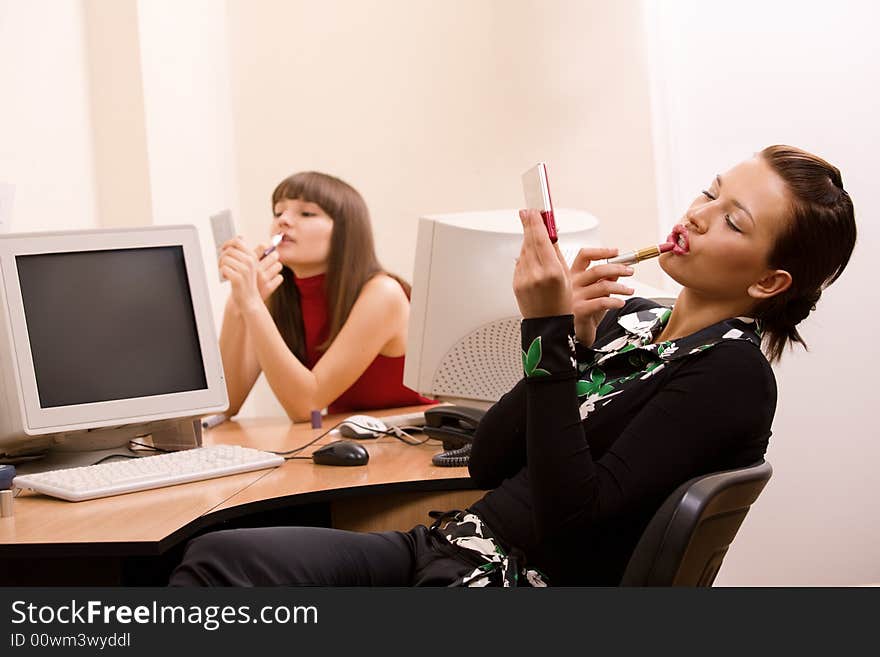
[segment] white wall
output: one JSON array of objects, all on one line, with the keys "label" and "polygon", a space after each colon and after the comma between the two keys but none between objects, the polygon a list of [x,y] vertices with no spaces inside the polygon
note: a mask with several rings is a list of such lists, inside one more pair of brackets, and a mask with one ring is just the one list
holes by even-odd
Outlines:
[{"label": "white wall", "polygon": [[17,232],[97,227],[92,139],[90,120],[82,5],[78,2],[0,0],[0,156],[0,181],[14,185],[16,190],[10,231]]},{"label": "white wall", "polygon": [[153,221],[151,190],[148,163],[138,10],[137,0],[76,0],[83,5],[88,70],[98,221],[103,228],[150,225]]},{"label": "white wall", "polygon": [[138,0],[138,16],[149,175],[154,224],[195,224],[199,231],[212,303],[218,327],[229,288],[221,286],[217,272],[215,250],[208,217],[226,207],[238,214],[238,190],[235,174],[236,159],[228,74],[228,54],[225,5],[212,0],[190,0],[183,2],[168,0]]},{"label": "white wall", "polygon": [[880,488],[876,471],[880,456],[880,433],[876,428],[876,373],[880,368],[880,354],[875,329],[880,319],[871,254],[880,249],[880,233],[875,219],[880,209],[875,183],[880,135],[876,122],[880,112],[880,50],[876,36],[880,7],[873,3],[850,1],[827,3],[741,1],[737,3],[645,0],[654,107],[661,232],[673,224],[711,177],[771,143],[788,143],[813,151],[838,166],[855,205],[860,239],[847,271],[822,297],[817,310],[800,326],[811,351],[789,353],[776,371],[780,394],[768,456],[775,475],[748,516],[718,576],[718,585],[847,585],[880,582]]},{"label": "white wall", "polygon": [[555,204],[588,210],[601,220],[604,240],[634,247],[653,238],[655,205],[648,97],[637,2],[502,0],[451,0],[444,2],[381,0],[374,2],[283,0],[260,2],[229,0],[233,98],[239,152],[238,169],[242,190],[242,225],[248,236],[264,238],[270,219],[269,194],[280,179],[301,169],[319,169],[342,176],[362,192],[371,208],[380,258],[389,269],[411,278],[417,219],[422,214],[517,207],[523,202],[519,174],[539,160],[548,161]]}]

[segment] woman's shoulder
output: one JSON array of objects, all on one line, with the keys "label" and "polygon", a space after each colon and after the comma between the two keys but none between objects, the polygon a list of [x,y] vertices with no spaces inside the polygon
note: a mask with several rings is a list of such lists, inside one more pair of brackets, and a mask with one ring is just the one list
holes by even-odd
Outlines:
[{"label": "woman's shoulder", "polygon": [[384,272],[378,272],[368,279],[364,285],[362,291],[369,290],[376,290],[375,294],[383,294],[396,296],[401,294],[405,299],[405,294],[400,282],[388,273]]},{"label": "woman's shoulder", "polygon": [[775,400],[777,392],[775,375],[766,357],[758,346],[749,340],[739,339],[724,339],[702,352],[690,361],[684,369],[693,374],[703,373],[703,384],[711,386],[716,384],[725,388],[734,388],[747,395]]},{"label": "woman's shoulder", "polygon": [[387,273],[379,272],[370,278],[363,286],[358,296],[358,301],[368,305],[378,305],[390,309],[396,307],[407,307],[409,303],[406,294],[398,281]]},{"label": "woman's shoulder", "polygon": [[778,394],[775,376],[766,358],[757,345],[748,340],[728,339],[720,342],[692,358],[679,361],[680,367],[674,370],[675,383],[669,382],[669,389],[688,400],[688,407],[703,415],[706,422],[722,427],[731,435],[752,436],[764,450],[777,406]]}]

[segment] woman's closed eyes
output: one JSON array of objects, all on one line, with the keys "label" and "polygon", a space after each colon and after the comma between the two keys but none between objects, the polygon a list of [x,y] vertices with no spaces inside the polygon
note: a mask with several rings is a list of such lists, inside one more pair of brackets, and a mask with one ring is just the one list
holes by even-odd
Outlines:
[{"label": "woman's closed eyes", "polygon": [[[733,230],[739,233],[742,233],[741,229],[732,221],[730,214],[725,214],[724,217],[726,224]],[[706,190],[702,190],[702,194],[709,200],[715,200],[718,198]]]},{"label": "woman's closed eyes", "polygon": [[[309,211],[303,211],[299,213],[302,217],[306,218],[318,216],[317,213]],[[280,218],[283,213],[281,212],[276,212],[272,214],[276,219]]]}]

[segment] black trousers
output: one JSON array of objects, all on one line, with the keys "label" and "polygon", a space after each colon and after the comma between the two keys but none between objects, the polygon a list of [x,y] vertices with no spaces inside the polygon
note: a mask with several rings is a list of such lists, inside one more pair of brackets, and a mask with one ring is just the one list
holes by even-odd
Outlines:
[{"label": "black trousers", "polygon": [[282,527],[228,530],[206,534],[191,541],[180,564],[170,576],[170,586],[265,586],[288,585],[319,586],[449,586],[473,570],[474,566],[441,550],[438,538],[422,524],[407,532],[364,533],[313,527]]}]

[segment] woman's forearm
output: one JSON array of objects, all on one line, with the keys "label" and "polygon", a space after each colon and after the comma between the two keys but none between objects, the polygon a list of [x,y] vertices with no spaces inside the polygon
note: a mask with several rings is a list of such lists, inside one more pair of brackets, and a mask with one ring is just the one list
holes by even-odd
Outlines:
[{"label": "woman's forearm", "polygon": [[262,303],[242,312],[242,319],[248,333],[249,342],[260,368],[266,376],[267,382],[289,417],[295,421],[309,419],[311,409],[322,408],[322,400],[318,399],[318,387],[316,377],[290,350],[278,330],[268,310]]},{"label": "woman's forearm", "polygon": [[259,364],[252,348],[248,345],[247,330],[243,318],[233,303],[228,302],[224,311],[219,343],[229,402],[227,413],[230,417],[236,414],[244,402],[259,375]]},{"label": "woman's forearm", "polygon": [[476,485],[482,488],[494,488],[506,478],[514,476],[526,463],[525,425],[526,403],[525,381],[521,380],[513,389],[501,397],[487,412],[480,422],[476,432],[468,465],[470,474]]},{"label": "woman's forearm", "polygon": [[525,367],[526,442],[528,479],[532,495],[535,528],[541,540],[549,540],[575,526],[583,526],[596,510],[598,489],[595,466],[580,417],[576,383],[578,378],[574,355],[573,324],[571,316],[527,319],[521,324]]}]

